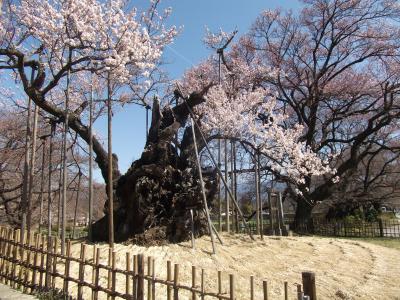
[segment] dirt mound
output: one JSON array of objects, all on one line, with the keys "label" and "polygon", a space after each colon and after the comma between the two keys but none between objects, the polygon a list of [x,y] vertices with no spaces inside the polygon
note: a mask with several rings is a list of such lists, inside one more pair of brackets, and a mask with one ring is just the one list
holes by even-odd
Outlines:
[{"label": "dirt mound", "polygon": [[[256,279],[256,299],[261,299],[262,286],[261,280],[268,279],[270,299],[282,299],[284,280],[289,282],[290,295],[289,299],[295,299],[295,284],[301,282],[301,271],[312,271],[316,272],[317,292],[319,299],[400,299],[400,287],[398,283],[400,276],[400,251],[363,242],[351,240],[328,238],[302,237],[265,237],[263,241],[259,240],[252,242],[247,236],[239,235],[232,236],[222,235],[224,246],[217,244],[217,255],[210,255],[211,247],[209,238],[205,237],[196,240],[196,250],[191,249],[190,242],[178,244],[144,247],[133,245],[115,245],[118,268],[125,269],[125,253],[130,251],[131,255],[140,253],[155,258],[156,277],[166,279],[166,260],[180,264],[180,282],[191,285],[191,265],[205,269],[205,288],[209,291],[217,291],[217,270],[223,271],[224,275],[223,282],[225,291],[229,289],[228,278],[229,273],[235,274],[237,299],[249,299],[249,276],[254,275]],[[102,249],[101,263],[106,264],[108,249],[106,244],[96,245]],[[157,286],[156,299],[165,299],[166,290],[165,286]],[[117,290],[124,291],[125,287],[125,276],[117,276]],[[92,277],[92,271],[89,267],[85,269],[85,280],[90,281]],[[107,286],[106,273],[104,270],[101,274],[101,286]],[[73,255],[79,258],[79,244],[73,244]],[[91,258],[93,246],[88,246],[87,253],[87,259]],[[78,264],[72,264],[74,276],[78,274]],[[76,293],[76,284],[70,283],[70,287],[72,294]],[[90,299],[90,291],[85,289],[84,299]],[[188,294],[182,293],[181,299],[190,299]],[[62,286],[61,279],[56,284]],[[99,295],[102,300],[106,295]],[[60,272],[64,266],[60,264]]]}]

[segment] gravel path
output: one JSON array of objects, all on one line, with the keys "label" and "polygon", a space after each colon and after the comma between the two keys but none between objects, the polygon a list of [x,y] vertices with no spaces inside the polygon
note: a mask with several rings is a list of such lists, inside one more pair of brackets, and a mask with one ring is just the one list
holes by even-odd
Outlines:
[{"label": "gravel path", "polygon": [[10,287],[6,285],[0,284],[0,300],[13,300],[11,299],[20,300],[30,300],[37,299],[36,297],[29,295],[23,294],[22,292],[15,290]]}]

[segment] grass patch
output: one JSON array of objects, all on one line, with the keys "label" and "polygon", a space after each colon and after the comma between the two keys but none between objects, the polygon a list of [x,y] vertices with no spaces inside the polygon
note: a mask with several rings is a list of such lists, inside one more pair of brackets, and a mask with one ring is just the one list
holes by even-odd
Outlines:
[{"label": "grass patch", "polygon": [[389,248],[393,248],[399,250],[400,250],[400,238],[350,238],[348,239],[366,242],[382,246]]}]

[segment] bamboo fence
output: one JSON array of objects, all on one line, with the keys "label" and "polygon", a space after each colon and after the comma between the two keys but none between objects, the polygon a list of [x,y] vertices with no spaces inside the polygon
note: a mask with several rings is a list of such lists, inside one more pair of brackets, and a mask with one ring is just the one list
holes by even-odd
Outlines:
[{"label": "bamboo fence", "polygon": [[[45,236],[38,233],[32,234],[30,240],[20,241],[20,230],[6,227],[0,227],[0,280],[14,288],[19,288],[28,293],[35,293],[56,290],[56,279],[63,282],[61,291],[66,299],[83,299],[83,289],[90,289],[90,299],[97,300],[101,292],[109,299],[151,300],[160,299],[161,295],[156,294],[162,288],[166,288],[162,299],[173,300],[183,299],[182,292],[186,295],[184,299],[224,299],[228,300],[239,299],[235,294],[235,274],[229,274],[229,286],[224,288],[222,279],[223,275],[222,271],[217,272],[217,291],[210,291],[205,289],[205,270],[191,266],[191,285],[186,285],[180,282],[180,265],[166,261],[167,277],[163,279],[155,277],[155,260],[151,257],[126,253],[126,269],[120,269],[116,267],[116,253],[109,247],[107,264],[100,264],[101,249],[93,247],[92,255],[88,255],[88,245],[81,243],[79,258],[71,256],[71,241],[67,239],[65,256],[61,254],[59,241],[54,237]],[[290,295],[290,299],[316,299],[315,274],[311,272],[302,272],[302,285],[297,284],[297,295]],[[249,295],[246,299],[255,300],[255,279],[253,275],[249,279],[250,284]],[[262,296],[264,300],[270,299],[268,291],[268,282],[264,280],[262,284]],[[107,272],[107,286],[100,282],[100,272]],[[289,299],[288,283],[284,281],[284,299]],[[71,295],[70,283],[77,284],[76,294]],[[79,264],[78,273],[71,271],[71,264]],[[117,279],[125,282],[123,290],[116,283]],[[87,276],[87,269],[91,270],[91,276]],[[60,265],[64,267],[60,271]]]}]

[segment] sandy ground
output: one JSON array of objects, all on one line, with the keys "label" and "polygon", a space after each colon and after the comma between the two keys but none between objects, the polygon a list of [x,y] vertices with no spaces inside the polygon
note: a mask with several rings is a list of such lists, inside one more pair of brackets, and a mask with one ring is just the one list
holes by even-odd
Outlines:
[{"label": "sandy ground", "polygon": [[[262,280],[268,280],[270,299],[283,299],[283,288],[285,280],[289,282],[289,299],[295,299],[295,284],[301,282],[301,271],[312,271],[316,273],[318,299],[400,299],[400,251],[359,241],[330,238],[300,237],[265,237],[263,241],[258,238],[255,242],[243,235],[222,235],[224,245],[217,244],[217,255],[210,255],[211,246],[209,237],[204,237],[196,240],[196,250],[191,249],[190,242],[165,246],[143,247],[132,245],[127,246],[118,244],[115,246],[117,267],[124,270],[126,253],[150,255],[155,259],[156,273],[157,278],[166,279],[166,268],[167,260],[180,264],[180,282],[191,286],[191,266],[194,265],[205,270],[205,287],[207,291],[217,291],[217,270],[222,270],[224,290],[229,290],[228,274],[235,274],[235,286],[237,299],[250,299],[249,286],[249,279],[251,275],[255,275],[256,299],[262,299]],[[117,278],[117,291],[125,292],[125,276],[120,274]],[[156,299],[165,299],[166,290],[165,286],[157,285],[156,290]],[[107,245],[96,245],[102,249],[101,263],[107,264],[108,249]],[[90,281],[92,277],[92,271],[90,267],[85,268],[85,280]],[[106,271],[102,271],[100,285],[107,287]],[[73,246],[73,255],[78,258],[80,245],[76,242]],[[88,245],[86,259],[92,259],[93,245]],[[72,274],[77,276],[78,270],[78,264],[72,263]],[[76,284],[70,282],[70,290],[72,295],[76,294]],[[84,299],[90,299],[90,289],[84,288]],[[180,299],[191,299],[188,294],[182,291]],[[59,271],[64,272],[64,265],[59,263]],[[105,294],[99,293],[100,299],[106,299]],[[60,279],[56,285],[61,288],[62,284]],[[201,274],[197,274],[198,281]]]}]

